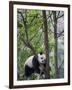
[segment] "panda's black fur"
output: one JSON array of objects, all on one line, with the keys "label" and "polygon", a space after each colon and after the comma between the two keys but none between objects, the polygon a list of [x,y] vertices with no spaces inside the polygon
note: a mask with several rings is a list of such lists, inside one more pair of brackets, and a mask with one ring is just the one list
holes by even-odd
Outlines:
[{"label": "panda's black fur", "polygon": [[[26,77],[30,77],[31,74],[34,73],[40,74],[40,67],[39,69],[40,65],[40,64],[38,60],[38,55],[34,55],[32,62],[33,66],[32,68],[27,65],[25,65],[25,67],[24,74],[25,72],[24,76]],[[45,66],[44,67],[46,66],[45,63],[41,65]],[[40,55],[42,54],[41,52]],[[43,72],[42,71],[42,73],[43,73]]]}]

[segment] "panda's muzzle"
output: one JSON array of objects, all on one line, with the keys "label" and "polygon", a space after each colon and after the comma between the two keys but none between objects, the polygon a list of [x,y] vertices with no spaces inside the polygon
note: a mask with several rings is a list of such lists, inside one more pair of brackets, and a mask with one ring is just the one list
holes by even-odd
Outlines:
[{"label": "panda's muzzle", "polygon": [[46,62],[46,60],[44,60],[41,62],[45,64]]}]

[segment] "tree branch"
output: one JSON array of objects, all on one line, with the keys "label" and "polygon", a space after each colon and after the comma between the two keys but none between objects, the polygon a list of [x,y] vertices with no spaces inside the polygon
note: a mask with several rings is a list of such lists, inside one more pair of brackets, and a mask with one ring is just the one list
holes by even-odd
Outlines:
[{"label": "tree branch", "polygon": [[[61,36],[64,32],[64,29],[62,32],[58,33],[57,34],[57,38]],[[53,31],[50,32],[55,33]]]},{"label": "tree branch", "polygon": [[[26,46],[32,50],[33,54],[37,55],[36,54],[36,52],[34,48],[30,42],[28,37],[27,26],[26,20],[25,20],[23,15],[21,11],[20,13],[18,10],[18,14],[19,12],[22,18],[25,29],[25,32],[27,40],[25,41],[23,38],[22,40],[25,45]],[[27,17],[26,16],[26,18],[27,18]]]},{"label": "tree branch", "polygon": [[29,25],[31,25],[31,24],[36,17],[37,19],[38,14],[37,14],[33,16],[32,20],[31,20]]},{"label": "tree branch", "polygon": [[56,18],[58,19],[64,16],[64,14],[63,14],[59,16]]},{"label": "tree branch", "polygon": [[58,33],[57,38],[61,36],[64,32],[64,29],[62,32]]},{"label": "tree branch", "polygon": [[27,40],[28,41],[29,40],[28,37],[27,26],[27,22],[24,17],[22,13],[23,12],[18,11],[18,12],[21,16],[23,21],[23,24],[25,28],[25,32]]},{"label": "tree branch", "polygon": [[[54,28],[54,26],[53,21],[51,15],[52,17],[53,11],[52,14],[49,16],[52,24]],[[49,13],[50,13],[50,12],[49,11]]]},{"label": "tree branch", "polygon": [[58,69],[60,69],[62,65],[64,62],[63,60]]},{"label": "tree branch", "polygon": [[30,48],[32,51],[34,55],[36,55],[36,51],[29,41],[26,42],[22,37],[22,40],[26,47]]},{"label": "tree branch", "polygon": [[[36,36],[38,32],[37,32],[31,37],[30,41]],[[42,29],[43,31],[43,23],[38,30]]]},{"label": "tree branch", "polygon": [[47,18],[48,19],[52,16],[52,12],[51,15],[49,11],[49,14]]},{"label": "tree branch", "polygon": [[38,32],[36,32],[30,39],[30,41],[36,36]]},{"label": "tree branch", "polygon": [[60,12],[59,10],[57,17],[55,18],[58,18],[60,13]]}]

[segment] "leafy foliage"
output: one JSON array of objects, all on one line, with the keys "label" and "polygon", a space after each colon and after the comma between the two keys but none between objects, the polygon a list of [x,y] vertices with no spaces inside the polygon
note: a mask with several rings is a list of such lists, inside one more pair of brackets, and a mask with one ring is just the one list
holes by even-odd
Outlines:
[{"label": "leafy foliage", "polygon": [[[26,10],[22,9],[18,9],[17,12],[17,70],[18,80],[19,80],[23,79],[24,71],[24,64],[26,60],[29,56],[33,55],[34,51],[35,53],[39,53],[41,51],[45,52],[44,49],[44,42],[43,23],[42,10],[32,10],[28,9],[30,10],[24,9]],[[64,15],[63,11],[56,11],[57,23],[57,34],[58,38],[57,36],[58,44],[58,65],[60,74],[59,78],[65,77],[64,76],[64,62],[63,64],[64,58],[64,42],[63,33],[61,34],[59,33],[63,31],[61,30],[64,30],[64,21],[63,23],[64,18],[63,13]],[[55,78],[54,75],[55,75],[55,71],[54,64],[55,64],[54,57],[54,49],[55,45],[54,38],[54,34],[53,19],[53,15],[52,11],[46,11],[47,15],[48,32],[48,36],[49,52],[49,58],[51,70],[50,71],[50,78]],[[35,80],[33,79],[37,79],[38,78],[34,75],[31,75],[30,79]],[[60,28],[59,26],[60,24]]]}]

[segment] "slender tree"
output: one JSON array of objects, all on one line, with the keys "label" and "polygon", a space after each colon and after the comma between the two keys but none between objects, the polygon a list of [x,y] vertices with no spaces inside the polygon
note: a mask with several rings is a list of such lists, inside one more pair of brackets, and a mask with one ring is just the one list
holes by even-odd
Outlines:
[{"label": "slender tree", "polygon": [[47,21],[46,12],[45,10],[42,11],[43,17],[43,21],[44,31],[43,29],[44,35],[44,42],[45,48],[46,60],[46,67],[45,78],[48,79],[50,78],[50,72],[49,68],[50,70],[49,65],[49,52],[48,39],[48,30],[46,29],[48,29],[47,25]]},{"label": "slender tree", "polygon": [[57,48],[58,43],[57,40],[57,20],[56,15],[56,11],[53,11],[53,15],[54,25],[53,24],[54,28],[54,36],[55,44],[54,53],[55,65],[55,78],[58,78],[59,77],[58,73],[59,75],[58,70],[58,64],[57,51],[58,51]]}]

